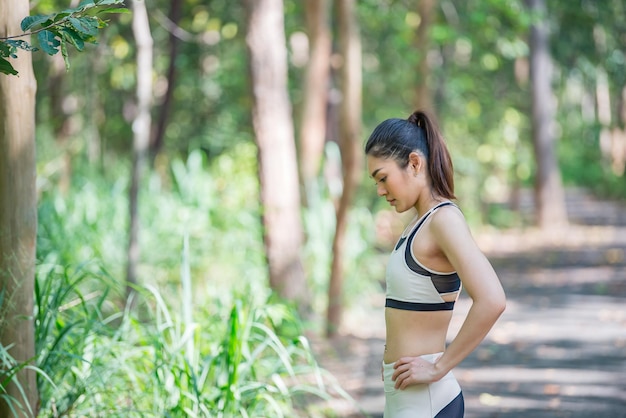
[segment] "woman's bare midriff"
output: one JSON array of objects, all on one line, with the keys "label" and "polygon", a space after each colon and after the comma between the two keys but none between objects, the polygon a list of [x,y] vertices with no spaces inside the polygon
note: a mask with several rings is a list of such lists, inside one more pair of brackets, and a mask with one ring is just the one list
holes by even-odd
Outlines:
[{"label": "woman's bare midriff", "polygon": [[448,329],[452,316],[452,311],[417,311],[401,310],[393,308],[385,308],[386,330],[386,345],[384,356],[384,363],[392,363],[405,356],[416,356],[441,352],[445,349],[446,338]]}]

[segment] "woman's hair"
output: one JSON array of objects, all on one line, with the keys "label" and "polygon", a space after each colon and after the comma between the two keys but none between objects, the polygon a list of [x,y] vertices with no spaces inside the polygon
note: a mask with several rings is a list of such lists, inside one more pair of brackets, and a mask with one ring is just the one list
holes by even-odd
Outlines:
[{"label": "woman's hair", "polygon": [[380,158],[393,158],[401,168],[405,168],[409,162],[409,153],[418,152],[424,156],[427,162],[433,190],[440,196],[450,199],[455,199],[454,191],[453,164],[444,140],[434,120],[426,112],[418,110],[412,113],[406,120],[395,118],[385,120],[376,127],[365,144],[365,154]]}]

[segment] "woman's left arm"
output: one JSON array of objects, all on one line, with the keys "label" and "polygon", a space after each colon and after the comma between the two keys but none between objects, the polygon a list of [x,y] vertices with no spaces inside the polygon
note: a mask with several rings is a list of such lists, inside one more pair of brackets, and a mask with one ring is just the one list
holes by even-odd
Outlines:
[{"label": "woman's left arm", "polygon": [[434,365],[436,380],[440,379],[456,366],[480,344],[504,310],[506,303],[505,295],[501,284],[491,264],[476,243],[462,214],[458,210],[451,208],[445,210],[440,210],[432,219],[430,228],[437,243],[462,280],[463,286],[472,300],[472,305],[457,335]]}]

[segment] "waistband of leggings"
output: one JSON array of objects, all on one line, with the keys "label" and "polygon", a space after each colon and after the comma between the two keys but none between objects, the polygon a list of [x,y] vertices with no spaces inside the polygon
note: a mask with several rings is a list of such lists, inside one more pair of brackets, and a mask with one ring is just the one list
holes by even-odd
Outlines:
[{"label": "waistband of leggings", "polygon": [[[440,352],[438,353],[426,354],[418,356],[421,358],[432,363],[434,363],[443,353],[444,352]],[[396,362],[389,363],[385,363],[383,360],[383,366],[386,367],[393,367],[394,363]]]}]

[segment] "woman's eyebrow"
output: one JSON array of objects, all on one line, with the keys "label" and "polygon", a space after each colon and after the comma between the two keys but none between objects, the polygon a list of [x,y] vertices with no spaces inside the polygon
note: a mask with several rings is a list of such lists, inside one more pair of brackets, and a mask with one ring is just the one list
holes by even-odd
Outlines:
[{"label": "woman's eyebrow", "polygon": [[371,173],[371,177],[374,178],[376,175],[382,168],[379,168],[375,170]]}]

